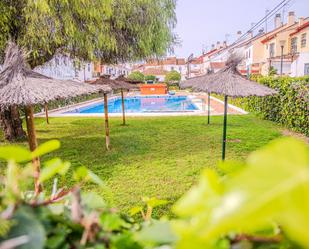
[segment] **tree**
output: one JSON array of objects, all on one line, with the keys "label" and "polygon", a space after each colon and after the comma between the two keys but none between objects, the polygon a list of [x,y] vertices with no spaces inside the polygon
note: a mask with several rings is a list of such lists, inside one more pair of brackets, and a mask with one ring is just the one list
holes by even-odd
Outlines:
[{"label": "tree", "polygon": [[181,79],[181,74],[178,72],[174,70],[173,70],[168,73],[167,74],[165,78],[165,82],[169,84],[169,85],[172,84],[179,83]]},{"label": "tree", "polygon": [[[4,55],[4,51],[8,40],[12,40],[29,51],[29,63],[32,68],[48,61],[57,53],[67,53],[74,57],[85,60],[91,60],[98,59],[106,63],[113,63],[143,59],[164,55],[166,51],[171,50],[176,40],[176,36],[172,32],[176,22],[175,11],[176,0],[103,0],[42,0],[38,1],[24,0],[0,0],[0,60]],[[16,111],[11,110],[4,115],[2,110],[0,117],[5,134],[7,138],[12,140],[24,135],[20,134],[15,135],[10,131],[20,131],[21,123]],[[14,123],[14,119],[20,121]]]},{"label": "tree", "polygon": [[155,82],[156,80],[156,76],[152,75],[149,75],[145,76],[145,81],[148,81],[146,82],[150,81]]},{"label": "tree", "polygon": [[138,81],[144,82],[145,78],[144,74],[138,71],[135,71],[131,73],[128,77],[130,79]]}]

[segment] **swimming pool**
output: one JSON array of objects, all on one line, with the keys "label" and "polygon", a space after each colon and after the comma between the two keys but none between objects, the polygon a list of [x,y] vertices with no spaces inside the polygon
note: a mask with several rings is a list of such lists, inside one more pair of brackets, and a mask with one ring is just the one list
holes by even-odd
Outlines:
[{"label": "swimming pool", "polygon": [[[192,102],[191,98],[184,96],[135,96],[133,97],[125,97],[125,111],[128,113],[136,113],[159,112],[194,112],[200,109]],[[76,113],[85,114],[89,114],[104,113],[104,104],[102,99],[102,101],[82,107],[71,110],[65,113],[69,114]],[[122,102],[121,97],[111,98],[108,102],[108,109],[109,113],[122,113]]]}]

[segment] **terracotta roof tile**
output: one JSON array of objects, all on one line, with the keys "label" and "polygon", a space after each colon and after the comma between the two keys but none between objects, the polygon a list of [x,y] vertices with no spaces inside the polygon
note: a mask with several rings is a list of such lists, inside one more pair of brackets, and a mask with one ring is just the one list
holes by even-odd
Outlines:
[{"label": "terracotta roof tile", "polygon": [[225,62],[211,62],[210,64],[211,68],[216,69],[220,69],[225,67]]},{"label": "terracotta roof tile", "polygon": [[161,69],[151,68],[147,68],[149,69],[146,69],[142,72],[146,75],[156,75],[154,76],[161,75],[165,75],[169,72],[168,71]]},{"label": "terracotta roof tile", "polygon": [[302,30],[308,27],[309,27],[309,21],[305,23],[296,29],[297,30],[289,35],[292,36],[298,33]]}]

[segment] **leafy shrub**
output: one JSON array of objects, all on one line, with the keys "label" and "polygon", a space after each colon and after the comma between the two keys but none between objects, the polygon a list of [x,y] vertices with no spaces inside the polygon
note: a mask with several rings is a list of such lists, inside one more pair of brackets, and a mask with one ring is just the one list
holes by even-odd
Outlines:
[{"label": "leafy shrub", "polygon": [[309,228],[309,215],[308,211],[309,205],[309,161],[309,148],[301,142],[290,138],[284,138],[273,142],[265,147],[251,154],[245,164],[229,162],[222,163],[219,167],[225,176],[221,177],[212,170],[206,170],[203,174],[198,185],[190,190],[178,203],[173,210],[182,218],[173,222],[174,228],[179,238],[177,249],[194,248],[198,249],[207,248],[229,248],[233,245],[249,241],[249,245],[244,247],[240,245],[234,248],[274,248],[299,248],[289,243],[285,236],[298,243],[305,248],[309,248],[309,238],[306,234]]},{"label": "leafy shrub", "polygon": [[300,132],[308,136],[309,136],[309,77],[294,78],[286,77],[259,77],[254,80],[260,83],[275,89],[280,93],[278,95],[261,98],[255,97],[251,97],[238,100],[239,99],[233,100],[234,104],[241,106],[248,111],[258,113],[262,118],[277,122],[295,131]]},{"label": "leafy shrub", "polygon": [[145,81],[148,82],[148,81],[155,82],[156,80],[156,76],[152,75],[146,75],[145,77]]},{"label": "leafy shrub", "polygon": [[[81,248],[93,248],[97,249],[112,248],[134,249],[145,248],[150,245],[160,245],[164,243],[171,243],[176,238],[170,231],[170,224],[166,221],[151,221],[152,209],[166,202],[154,198],[143,198],[147,207],[143,221],[138,223],[128,216],[119,214],[116,209],[110,208],[101,196],[93,192],[81,192],[82,185],[90,180],[101,188],[106,188],[101,179],[85,167],[80,167],[72,173],[76,182],[74,186],[69,188],[65,187],[58,188],[56,178],[51,193],[47,191],[36,196],[33,191],[29,191],[33,184],[33,165],[29,162],[33,158],[51,152],[59,147],[59,141],[50,141],[40,146],[36,151],[32,152],[21,147],[9,146],[0,148],[0,158],[7,161],[7,175],[0,177],[0,248],[10,248],[37,249],[46,248],[50,249]],[[70,167],[70,163],[55,158],[44,163],[39,178],[42,185],[55,177],[62,177],[65,183],[65,176]],[[144,213],[143,207],[138,207],[134,210]]]},{"label": "leafy shrub", "polygon": [[269,70],[268,76],[273,76],[278,74],[277,69],[275,67],[271,66]]},{"label": "leafy shrub", "polygon": [[178,72],[174,70],[173,70],[168,73],[167,74],[165,78],[165,82],[169,84],[178,84],[180,82],[181,78],[181,74]]},{"label": "leafy shrub", "polygon": [[130,79],[139,81],[143,82],[145,81],[145,77],[144,74],[138,71],[134,71],[136,72],[132,72],[128,77]]},{"label": "leafy shrub", "polygon": [[[0,248],[14,248],[39,249],[87,248],[102,249],[106,248],[137,249],[167,248],[190,249],[267,248],[309,248],[309,238],[306,233],[309,229],[309,147],[298,141],[288,138],[278,140],[251,154],[245,163],[225,162],[219,165],[219,174],[212,170],[206,170],[202,175],[198,184],[180,199],[174,207],[174,211],[179,217],[170,221],[166,219],[156,220],[151,219],[152,209],[167,202],[153,198],[143,198],[144,205],[132,208],[131,215],[142,214],[143,221],[139,222],[128,216],[119,214],[106,203],[98,194],[90,192],[79,192],[86,181],[91,181],[105,189],[104,183],[92,172],[83,166],[73,172],[76,185],[70,188],[63,187],[58,189],[56,180],[50,195],[46,192],[36,196],[28,190],[32,183],[33,172],[31,158],[51,152],[59,147],[59,142],[51,141],[41,146],[34,152],[18,147],[10,146],[0,148],[0,157],[8,162],[6,177],[0,177]],[[70,166],[69,163],[56,158],[44,163],[40,177],[41,184],[55,177],[64,177]]]},{"label": "leafy shrub", "polygon": [[[77,104],[83,102],[90,100],[91,100],[102,97],[102,94],[98,93],[96,93],[89,95],[79,96],[67,99],[58,100],[52,101],[48,103],[48,109],[51,110],[60,108],[65,107],[69,105]],[[41,105],[37,105],[36,107],[35,105],[35,112],[37,113],[41,112],[43,108]]]}]

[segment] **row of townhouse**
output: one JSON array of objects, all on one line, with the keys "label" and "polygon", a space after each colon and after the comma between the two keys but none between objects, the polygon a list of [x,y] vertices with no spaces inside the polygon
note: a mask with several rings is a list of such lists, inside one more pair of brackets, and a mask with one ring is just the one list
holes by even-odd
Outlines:
[{"label": "row of townhouse", "polygon": [[61,54],[57,54],[48,62],[41,66],[36,67],[34,70],[37,72],[47,76],[53,78],[64,80],[74,80],[83,82],[93,80],[97,78],[101,75],[111,75],[112,78],[116,78],[120,76],[128,76],[131,71],[131,67],[129,64],[103,65],[101,63],[93,62],[85,62],[75,59],[71,58],[70,56]]},{"label": "row of townhouse", "polygon": [[272,67],[280,74],[292,76],[300,76],[309,75],[309,45],[308,41],[309,31],[309,18],[299,18],[297,21],[294,12],[289,12],[287,23],[283,24],[281,19],[281,15],[277,14],[275,17],[275,28],[269,32],[266,33],[262,30],[255,34],[249,32],[246,36],[241,36],[241,32],[237,33],[243,38],[238,40],[235,43],[230,45],[217,43],[216,48],[213,44],[212,50],[203,55],[202,73],[204,74],[210,71],[217,71],[224,67],[226,61],[230,53],[234,51],[241,51],[244,55],[243,63],[239,67],[240,72],[244,75],[257,74],[267,75]]},{"label": "row of townhouse", "polygon": [[95,67],[94,68],[94,72],[95,76],[106,75],[110,75],[110,76],[112,79],[117,78],[121,76],[125,76],[126,78],[131,72],[132,65],[131,67],[131,65],[127,63],[121,64],[108,64],[94,63]]},{"label": "row of townhouse", "polygon": [[133,71],[138,71],[142,73],[147,76],[151,75],[156,77],[159,82],[163,82],[168,72],[172,71],[176,71],[180,73],[183,80],[187,76],[188,68],[186,61],[184,58],[169,57],[168,58],[162,59],[157,59],[149,60],[145,63],[136,65],[133,67]]}]

